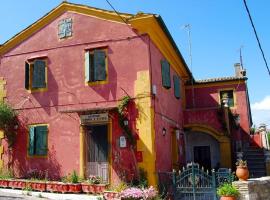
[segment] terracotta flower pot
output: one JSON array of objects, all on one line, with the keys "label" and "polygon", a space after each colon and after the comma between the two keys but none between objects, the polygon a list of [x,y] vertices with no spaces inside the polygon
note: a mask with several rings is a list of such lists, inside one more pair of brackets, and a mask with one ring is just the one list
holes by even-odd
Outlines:
[{"label": "terracotta flower pot", "polygon": [[220,200],[236,200],[236,197],[232,196],[221,196]]},{"label": "terracotta flower pot", "polygon": [[89,194],[90,193],[94,194],[95,192],[95,186],[93,184],[87,183],[81,183],[82,189],[83,192]]},{"label": "terracotta flower pot", "polygon": [[5,187],[3,188],[9,187],[9,180],[5,179],[1,179],[3,180],[0,180],[0,187]]},{"label": "terracotta flower pot", "polygon": [[64,189],[66,188],[61,186],[62,183],[60,182],[55,182],[51,181],[53,182],[47,182],[46,185],[46,190],[50,192],[62,192],[62,190],[67,192],[68,190],[69,189]]},{"label": "terracotta flower pot", "polygon": [[16,187],[20,189],[24,189],[25,188],[27,183],[26,180],[17,180],[16,183]]},{"label": "terracotta flower pot", "polygon": [[236,173],[236,175],[240,181],[246,181],[249,177],[249,172],[247,167],[243,167],[237,166]]},{"label": "terracotta flower pot", "polygon": [[95,189],[95,193],[100,194],[101,194],[105,191],[106,187],[106,185],[104,184],[96,184],[94,185]]},{"label": "terracotta flower pot", "polygon": [[66,183],[59,182],[55,184],[58,186],[56,186],[57,190],[57,192],[63,193],[67,193],[69,190],[69,185],[70,184]]},{"label": "terracotta flower pot", "polygon": [[32,189],[34,190],[43,192],[46,191],[46,182],[39,181],[37,182],[32,182]]},{"label": "terracotta flower pot", "polygon": [[82,191],[82,185],[79,183],[75,184],[69,183],[69,188],[68,192],[73,193],[81,193]]},{"label": "terracotta flower pot", "polygon": [[120,196],[118,192],[108,191],[104,191],[103,195],[104,199],[109,200],[118,200],[119,199],[120,200]]}]

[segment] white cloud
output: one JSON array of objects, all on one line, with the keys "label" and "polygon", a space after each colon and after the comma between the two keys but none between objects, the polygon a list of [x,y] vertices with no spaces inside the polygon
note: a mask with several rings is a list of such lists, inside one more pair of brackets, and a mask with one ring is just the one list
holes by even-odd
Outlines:
[{"label": "white cloud", "polygon": [[259,102],[255,102],[255,103],[251,105],[252,110],[270,110],[270,96],[266,96],[263,100]]},{"label": "white cloud", "polygon": [[252,104],[251,105],[252,116],[254,124],[257,126],[262,123],[264,123],[268,125],[269,128],[270,124],[270,96],[266,96],[265,98],[258,102],[256,102]]}]

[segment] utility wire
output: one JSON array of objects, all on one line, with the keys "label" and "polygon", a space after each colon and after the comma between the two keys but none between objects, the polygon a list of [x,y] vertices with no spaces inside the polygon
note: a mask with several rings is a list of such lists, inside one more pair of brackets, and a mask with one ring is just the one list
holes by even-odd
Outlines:
[{"label": "utility wire", "polygon": [[243,0],[246,10],[248,14],[249,18],[250,21],[254,32],[257,40],[258,45],[260,49],[261,53],[263,57],[263,59],[265,63],[267,70],[269,74],[270,77],[270,70],[268,66],[267,60],[266,60],[264,52],[261,46],[261,44],[258,36],[257,33],[256,29],[254,24],[249,10],[247,5],[246,0]]},{"label": "utility wire", "polygon": [[129,25],[127,22],[117,11],[109,1],[110,0],[106,0],[106,1],[109,5],[114,11],[121,19],[125,24]]}]

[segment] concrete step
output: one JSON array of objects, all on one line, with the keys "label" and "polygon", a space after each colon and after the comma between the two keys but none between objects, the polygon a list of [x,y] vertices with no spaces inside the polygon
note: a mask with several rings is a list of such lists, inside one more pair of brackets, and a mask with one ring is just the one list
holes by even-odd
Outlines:
[{"label": "concrete step", "polygon": [[251,152],[246,152],[244,153],[245,157],[247,155],[262,156],[264,157],[264,152],[260,152],[255,151]]},{"label": "concrete step", "polygon": [[266,176],[266,173],[264,172],[250,172],[250,178],[257,178],[261,177]]},{"label": "concrete step", "polygon": [[245,156],[244,159],[248,161],[257,160],[255,161],[260,161],[264,162],[264,157],[258,156]]},{"label": "concrete step", "polygon": [[249,164],[248,167],[250,169],[255,169],[260,168],[261,170],[261,168],[265,169],[265,167],[266,167],[264,163],[259,163],[261,164]]}]

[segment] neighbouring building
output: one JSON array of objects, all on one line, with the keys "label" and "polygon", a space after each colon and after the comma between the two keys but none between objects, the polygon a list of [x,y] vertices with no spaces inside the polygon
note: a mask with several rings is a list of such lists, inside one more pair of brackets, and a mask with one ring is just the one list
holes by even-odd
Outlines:
[{"label": "neighbouring building", "polygon": [[[236,65],[236,76],[216,79],[194,80],[182,56],[160,16],[153,14],[139,13],[135,15],[115,12],[64,2],[43,17],[5,43],[0,48],[0,97],[10,104],[18,113],[19,124],[16,141],[11,152],[7,147],[6,141],[2,139],[2,164],[13,168],[17,176],[23,177],[33,170],[47,171],[49,177],[58,178],[76,170],[83,177],[94,175],[101,176],[104,182],[117,183],[120,179],[129,181],[135,178],[139,167],[147,172],[149,184],[157,185],[157,171],[167,171],[178,168],[190,161],[196,161],[208,168],[221,167],[232,167],[236,152],[241,150],[246,144],[251,124],[251,120],[246,81],[247,79],[240,65]],[[124,104],[126,100],[130,100],[122,115],[119,115],[119,104]]]}]

